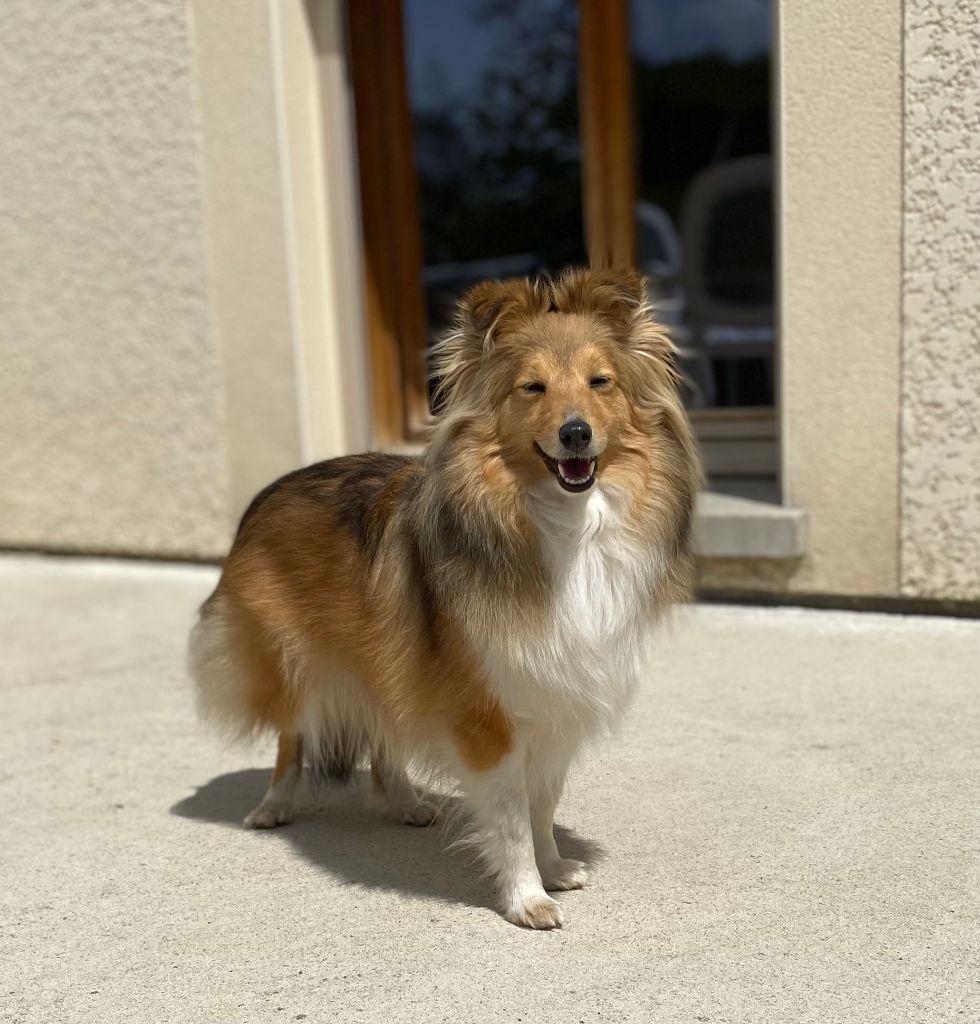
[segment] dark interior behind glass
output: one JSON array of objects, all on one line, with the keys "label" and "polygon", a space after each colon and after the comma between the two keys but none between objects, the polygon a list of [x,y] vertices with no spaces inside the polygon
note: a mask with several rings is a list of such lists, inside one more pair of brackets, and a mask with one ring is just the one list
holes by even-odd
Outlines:
[{"label": "dark interior behind glass", "polygon": [[773,358],[776,336],[774,309],[774,244],[770,110],[771,0],[631,0],[631,44],[633,50],[637,185],[638,259],[650,278],[661,317],[668,322],[686,352],[685,369],[690,383],[688,401],[694,407],[773,405]]},{"label": "dark interior behind glass", "polygon": [[486,278],[533,274],[585,262],[577,84],[577,14],[575,0],[404,0],[409,95],[415,130],[416,162],[420,182],[424,264],[423,277],[431,340],[447,326],[456,297],[468,286]]}]

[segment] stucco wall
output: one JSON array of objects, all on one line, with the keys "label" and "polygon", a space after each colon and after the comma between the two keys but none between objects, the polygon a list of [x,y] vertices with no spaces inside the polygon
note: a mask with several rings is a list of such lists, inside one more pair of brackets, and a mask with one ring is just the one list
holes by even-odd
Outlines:
[{"label": "stucco wall", "polygon": [[368,447],[369,429],[361,306],[359,222],[347,94],[345,38],[339,0],[192,0],[208,203],[208,233],[211,249],[214,317],[221,342],[231,516],[235,520],[261,486],[298,465]]},{"label": "stucco wall", "polygon": [[273,75],[275,57],[268,0],[193,0],[191,5],[198,74],[209,231],[213,274],[213,311],[222,350],[231,504],[238,513],[265,483],[305,460],[301,398],[295,366],[296,353],[281,175],[282,166]]},{"label": "stucco wall", "polygon": [[228,533],[227,489],[217,349],[209,318],[204,217],[191,41],[184,3],[120,3],[115,0],[6,0],[0,7],[4,59],[0,64],[0,327],[0,545],[203,557],[220,553]]},{"label": "stucco wall", "polygon": [[968,599],[980,598],[980,59],[980,9],[975,0],[906,0],[905,36],[904,333],[902,400],[901,590],[908,595]]},{"label": "stucco wall", "polygon": [[276,476],[303,463],[366,447],[369,442],[360,286],[358,220],[341,0],[144,0],[120,5],[112,0],[15,0],[0,6],[4,59],[0,79],[0,401],[0,546],[210,558],[224,553],[236,518],[255,492]]},{"label": "stucco wall", "polygon": [[902,177],[901,5],[893,0],[783,0],[780,9],[781,310],[781,434],[784,496],[788,504],[804,509],[809,517],[808,552],[787,583],[789,589],[806,592],[894,596],[898,593],[899,442]]}]

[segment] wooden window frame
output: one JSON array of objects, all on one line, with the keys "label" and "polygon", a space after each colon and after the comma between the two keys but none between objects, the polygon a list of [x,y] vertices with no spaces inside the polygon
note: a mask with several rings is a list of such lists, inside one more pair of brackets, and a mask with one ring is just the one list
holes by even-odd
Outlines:
[{"label": "wooden window frame", "polygon": [[421,283],[422,251],[417,173],[414,164],[414,141],[406,75],[402,0],[351,0],[347,6],[351,71],[356,113],[356,129],[364,250],[365,307],[371,375],[375,446],[397,444],[413,436],[428,416],[425,372],[426,320]]},{"label": "wooden window frame", "polygon": [[578,0],[579,18],[579,75],[578,88],[581,136],[583,143],[583,202],[586,249],[592,267],[632,267],[635,262],[635,179],[634,122],[628,0]]}]

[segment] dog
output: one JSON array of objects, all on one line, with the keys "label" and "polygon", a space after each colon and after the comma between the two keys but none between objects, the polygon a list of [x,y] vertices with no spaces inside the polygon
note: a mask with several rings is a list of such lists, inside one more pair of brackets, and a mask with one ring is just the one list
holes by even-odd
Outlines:
[{"label": "dog", "polygon": [[373,793],[403,822],[425,826],[436,809],[419,797],[407,771],[414,766],[445,772],[459,785],[474,844],[495,884],[506,920],[534,929],[560,928],[563,911],[548,892],[583,888],[587,865],[561,856],[554,837],[554,815],[570,765],[584,745],[619,722],[642,676],[648,641],[667,608],[689,597],[693,570],[688,541],[700,473],[669,337],[653,320],[643,279],[635,272],[571,270],[556,279],[492,281],[475,286],[459,301],[455,327],[433,352],[437,415],[431,438],[421,457],[376,453],[340,457],[292,472],[261,491],[245,511],[216,589],[204,604],[190,640],[190,664],[202,711],[243,734],[277,732],[278,752],[268,791],[244,824],[262,829],[288,823],[304,762],[323,778],[344,779],[369,759]]}]

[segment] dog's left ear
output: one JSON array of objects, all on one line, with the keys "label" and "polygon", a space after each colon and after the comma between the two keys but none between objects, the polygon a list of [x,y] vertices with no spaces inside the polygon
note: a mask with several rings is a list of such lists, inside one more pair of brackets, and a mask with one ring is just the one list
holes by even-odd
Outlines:
[{"label": "dog's left ear", "polygon": [[590,271],[591,287],[595,296],[609,303],[621,306],[628,310],[637,310],[647,302],[646,284],[642,275],[633,268],[620,270],[606,269]]},{"label": "dog's left ear", "polygon": [[652,400],[654,391],[668,392],[677,390],[678,382],[675,366],[675,349],[667,330],[654,319],[648,297],[646,282],[640,273],[632,269],[580,269],[566,272],[554,285],[554,296],[560,311],[593,315],[611,325],[622,346],[622,357],[632,368],[630,379],[641,383],[643,394],[638,400],[646,403]]},{"label": "dog's left ear", "polygon": [[576,313],[592,313],[629,327],[637,316],[642,316],[647,307],[646,285],[642,276],[634,269],[580,269],[566,272],[553,284],[555,305],[563,312]]}]

